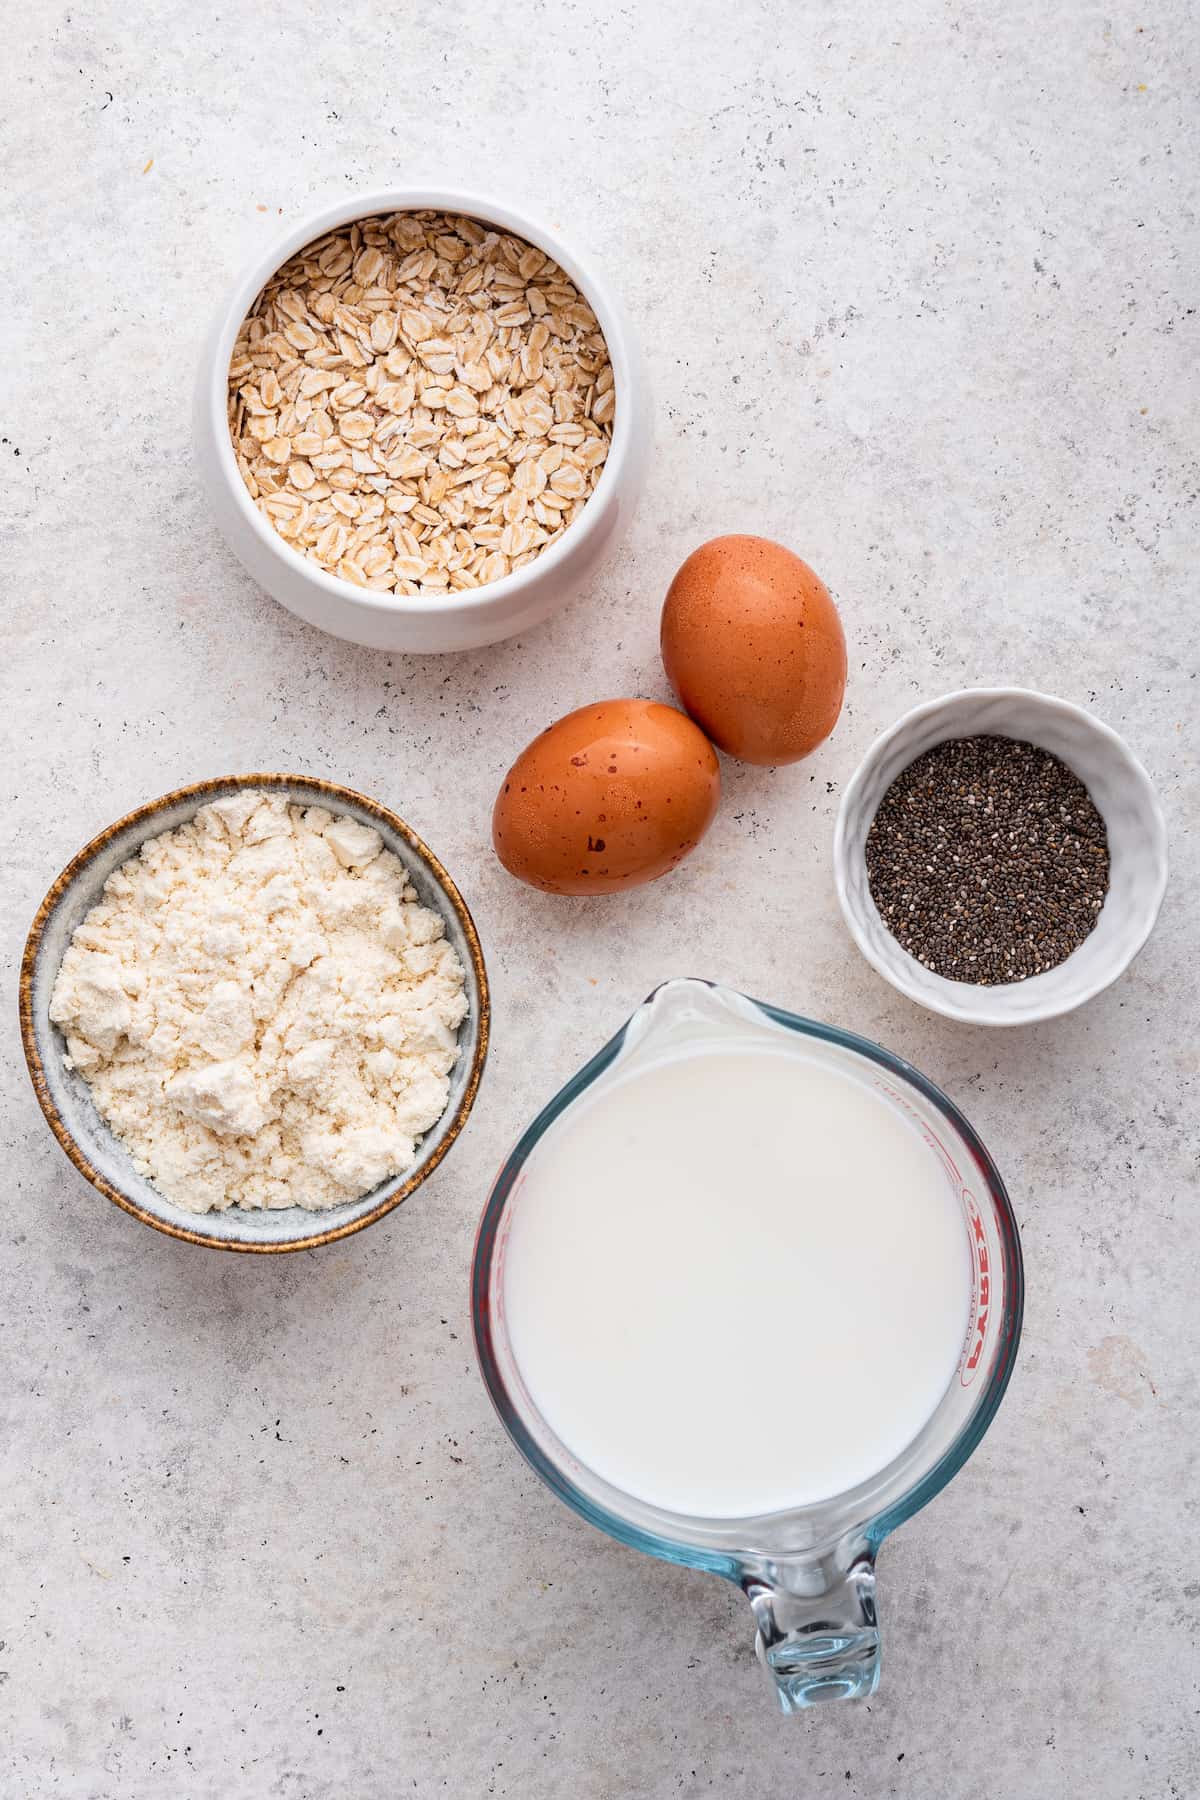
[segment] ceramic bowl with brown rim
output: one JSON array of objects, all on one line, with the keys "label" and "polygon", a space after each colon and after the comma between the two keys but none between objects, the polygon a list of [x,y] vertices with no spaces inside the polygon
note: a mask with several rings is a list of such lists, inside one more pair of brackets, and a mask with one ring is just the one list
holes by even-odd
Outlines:
[{"label": "ceramic bowl with brown rim", "polygon": [[[38,1102],[64,1152],[92,1185],[132,1216],[186,1242],[227,1250],[269,1253],[312,1248],[342,1238],[375,1222],[408,1198],[443,1160],[467,1121],[482,1075],[489,1035],[489,997],[485,966],[474,922],[453,880],[425,844],[399,817],[377,801],[334,783],[297,775],[252,774],[202,782],[155,799],[109,827],[84,847],[60,874],[40,906],[28,936],[20,976],[20,1019],[25,1053]],[[187,823],[202,806],[247,787],[286,792],[300,804],[320,806],[374,828],[404,865],[421,904],[438,913],[463,966],[469,1010],[459,1029],[459,1057],[451,1073],[446,1110],[421,1141],[413,1165],[356,1200],[325,1210],[231,1208],[221,1212],[191,1213],[167,1200],[134,1169],[131,1157],[99,1115],[85,1080],[64,1064],[65,1041],[47,1012],[55,978],[72,935],[116,868],[136,854],[144,842]]]}]

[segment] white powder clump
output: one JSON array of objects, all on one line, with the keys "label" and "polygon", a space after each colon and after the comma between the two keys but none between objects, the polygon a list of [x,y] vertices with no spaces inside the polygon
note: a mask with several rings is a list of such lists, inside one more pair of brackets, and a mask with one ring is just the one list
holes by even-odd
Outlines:
[{"label": "white powder clump", "polygon": [[189,1211],[247,1207],[324,1209],[356,1198],[413,1164],[417,1143],[445,1111],[460,1025],[467,1012],[463,967],[436,913],[420,905],[402,864],[370,826],[261,791],[245,791],[203,807],[191,822],[151,840],[113,874],[72,938],[54,985],[49,1014],[67,1038],[67,1062],[88,1081],[96,1105],[143,1175],[166,1197]]}]

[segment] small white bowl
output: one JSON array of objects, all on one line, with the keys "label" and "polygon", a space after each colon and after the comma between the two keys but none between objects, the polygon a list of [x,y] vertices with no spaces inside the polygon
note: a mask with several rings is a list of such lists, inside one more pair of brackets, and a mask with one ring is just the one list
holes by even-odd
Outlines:
[{"label": "small white bowl", "polygon": [[[1126,969],[1153,929],[1165,890],[1168,866],[1165,822],[1149,776],[1120,737],[1079,706],[1028,689],[962,689],[914,708],[876,740],[845,789],[833,840],[835,875],[841,909],[858,947],[874,968],[910,999],[946,1016],[971,1023],[1009,1026],[1027,1024],[1061,1015],[1092,999]],[[896,776],[922,753],[944,740],[977,735],[994,735],[1028,741],[1056,755],[1081,778],[1106,823],[1110,860],[1110,886],[1094,930],[1061,965],[1023,981],[989,986],[951,981],[924,967],[904,949],[884,925],[870,893],[864,855],[867,834],[881,800]]]},{"label": "small white bowl", "polygon": [[[292,226],[244,271],[217,316],[203,354],[195,397],[194,432],[199,469],[225,540],[253,578],[278,601],[307,622],[334,635],[372,648],[418,652],[464,651],[493,643],[540,623],[576,595],[625,533],[644,483],[650,448],[651,404],[638,344],[617,302],[596,271],[547,228],[497,201],[450,189],[402,188],[342,197]],[[474,590],[442,596],[405,596],[365,590],[330,574],[289,544],[268,524],[250,498],[237,467],[227,421],[227,376],[236,333],[267,280],[297,251],[338,226],[377,215],[422,209],[465,215],[522,238],[549,254],[567,273],[593,309],[605,338],[614,374],[615,404],[612,445],[600,478],[577,519],[538,559],[504,578]]]}]

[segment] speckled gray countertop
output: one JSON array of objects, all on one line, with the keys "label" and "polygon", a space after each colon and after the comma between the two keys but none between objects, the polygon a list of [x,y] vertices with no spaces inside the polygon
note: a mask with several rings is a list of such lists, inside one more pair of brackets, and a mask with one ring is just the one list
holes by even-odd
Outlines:
[{"label": "speckled gray countertop", "polygon": [[[30,6],[7,23],[3,476],[6,1083],[0,1619],[0,1792],[14,1800],[356,1800],[728,1795],[933,1800],[1191,1800],[1200,1783],[1196,1570],[1196,778],[1197,32],[1193,9],[933,5],[605,4],[204,8]],[[752,1659],[749,1611],[733,1588],[641,1559],[587,1528],[541,1489],[504,1440],[475,1371],[465,1301],[471,1237],[491,1175],[520,1125],[659,979],[699,972],[875,1037],[916,1062],[965,1106],[1008,1176],[1024,1231],[1030,1300],[1011,1394],[970,1468],[882,1553],[885,1680],[874,1702],[784,1721]],[[415,825],[455,873],[477,917],[495,985],[494,1051],[478,1109],[457,1150],[409,1207],[356,1240],[293,1260],[227,1259],[166,1240],[119,1214],[76,1177],[42,1123],[20,1062],[12,991],[25,927],[53,874],[88,835],[149,796],[201,776],[263,766],[324,774],[381,796]],[[530,638],[454,659],[384,657],[318,636],[264,598],[223,550],[198,491],[188,444],[188,395],[201,333],[224,285],[257,245],[326,192],[426,177],[497,191],[560,224],[606,266],[641,328],[658,398],[658,452],[634,535],[585,601]],[[961,684],[1036,684],[1096,708],[1143,756],[1168,809],[1175,873],[1158,931],[1127,978],[1075,1017],[1006,1035],[954,1026],[908,1006],[860,962],[835,911],[829,845],[840,788],[873,734],[918,699]],[[486,833],[493,788],[514,752],[559,710],[611,693],[663,694],[656,611],[673,568],[700,539],[734,528],[781,537],[835,590],[852,644],[849,699],[836,735],[807,763],[775,773],[727,765],[724,809],[702,849],[669,881],[616,900],[564,904],[516,887],[493,862]]]}]

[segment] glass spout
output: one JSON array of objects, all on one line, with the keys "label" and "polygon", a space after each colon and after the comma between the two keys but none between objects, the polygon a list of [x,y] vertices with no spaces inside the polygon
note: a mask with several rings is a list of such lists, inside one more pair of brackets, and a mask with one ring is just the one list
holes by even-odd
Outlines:
[{"label": "glass spout", "polygon": [[651,993],[627,1024],[622,1051],[623,1064],[635,1056],[655,1059],[681,1049],[691,1049],[700,1043],[742,1042],[778,1032],[757,1003],[740,994],[707,980],[696,978],[677,978],[664,982]]},{"label": "glass spout", "polygon": [[876,1614],[874,1559],[869,1549],[861,1548],[846,1567],[836,1552],[823,1564],[767,1565],[761,1570],[745,1574],[741,1584],[756,1618],[756,1654],[774,1682],[781,1710],[788,1715],[827,1700],[868,1698],[876,1689],[880,1673],[880,1645]]}]

